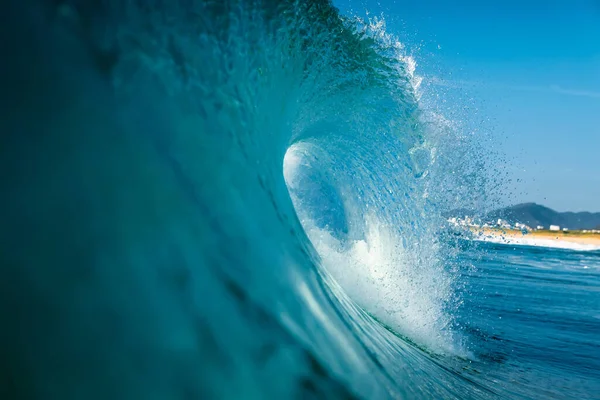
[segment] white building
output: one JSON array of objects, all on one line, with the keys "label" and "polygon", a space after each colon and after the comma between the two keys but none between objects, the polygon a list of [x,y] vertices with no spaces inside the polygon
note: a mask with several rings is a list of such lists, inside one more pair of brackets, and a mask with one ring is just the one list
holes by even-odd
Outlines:
[{"label": "white building", "polygon": [[560,231],[560,226],[556,225],[550,225],[550,231]]},{"label": "white building", "polygon": [[516,223],[515,226],[516,229],[521,230],[531,231],[532,229],[528,226],[526,224],[520,223]]},{"label": "white building", "polygon": [[538,230],[544,230],[544,226],[539,225],[535,228]]},{"label": "white building", "polygon": [[570,229],[566,228],[561,229],[566,232],[566,231],[570,231],[568,230]]},{"label": "white building", "polygon": [[511,229],[511,225],[506,221],[502,219],[498,219],[497,223],[497,227],[498,226],[505,229]]}]

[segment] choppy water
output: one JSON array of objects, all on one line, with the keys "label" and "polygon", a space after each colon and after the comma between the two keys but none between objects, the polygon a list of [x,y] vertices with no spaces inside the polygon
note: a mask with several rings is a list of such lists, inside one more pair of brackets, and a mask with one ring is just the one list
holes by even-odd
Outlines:
[{"label": "choppy water", "polygon": [[364,21],[339,15],[327,1],[75,1],[11,0],[5,3],[0,31],[3,61],[0,65],[0,186],[0,332],[1,398],[13,399],[402,398],[410,399],[593,398],[598,394],[599,254],[508,247],[463,242],[450,234],[441,213],[453,208],[486,204],[485,152],[462,131],[460,121],[449,121],[423,99],[413,57],[398,40],[387,34],[382,20]]},{"label": "choppy water", "polygon": [[465,307],[460,317],[470,336],[471,349],[477,360],[471,364],[479,371],[477,376],[504,398],[559,399],[598,398],[600,391],[600,350],[598,333],[600,329],[600,251],[580,252],[560,249],[484,244],[485,256],[473,258],[467,253],[463,256],[472,260],[477,269],[468,279],[469,283],[465,297]]}]

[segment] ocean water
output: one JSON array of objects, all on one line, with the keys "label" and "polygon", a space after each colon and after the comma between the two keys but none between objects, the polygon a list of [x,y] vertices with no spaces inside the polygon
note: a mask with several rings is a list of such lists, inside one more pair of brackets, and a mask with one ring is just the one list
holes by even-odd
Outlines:
[{"label": "ocean water", "polygon": [[489,150],[456,114],[450,119],[426,96],[410,49],[386,31],[384,19],[365,20],[339,14],[328,1],[257,0],[101,1],[8,0],[2,7],[0,80],[0,222],[0,399],[387,399],[597,399],[600,392],[600,253],[473,242],[454,235],[442,215],[452,208],[493,206],[494,180],[489,181]]},{"label": "ocean water", "polygon": [[482,247],[483,253],[465,253],[465,257],[471,259],[477,270],[470,274],[465,305],[460,318],[470,336],[471,349],[477,360],[470,365],[486,387],[491,388],[503,398],[559,399],[598,398],[600,391],[600,348],[598,342],[600,327],[599,305],[600,301],[600,251],[577,251],[553,248],[485,243]]}]

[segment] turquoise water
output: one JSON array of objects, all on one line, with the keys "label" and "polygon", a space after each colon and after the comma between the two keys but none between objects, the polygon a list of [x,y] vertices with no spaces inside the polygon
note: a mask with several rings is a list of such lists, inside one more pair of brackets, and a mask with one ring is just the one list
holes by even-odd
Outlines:
[{"label": "turquoise water", "polygon": [[442,214],[453,208],[493,206],[484,143],[421,97],[421,81],[408,48],[386,32],[383,19],[363,20],[340,15],[327,1],[76,1],[10,0],[5,6],[0,32],[3,60],[0,66],[0,190],[0,358],[2,399],[240,399],[329,398],[400,399],[593,398],[598,394],[599,254],[478,244],[455,237]]}]

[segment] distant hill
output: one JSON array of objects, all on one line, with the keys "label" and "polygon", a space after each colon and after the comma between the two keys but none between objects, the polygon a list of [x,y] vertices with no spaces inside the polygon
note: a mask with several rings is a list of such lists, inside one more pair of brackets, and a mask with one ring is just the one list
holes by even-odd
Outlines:
[{"label": "distant hill", "polygon": [[550,225],[557,225],[562,228],[565,227],[572,230],[589,229],[600,229],[600,213],[582,212],[558,212],[547,207],[534,203],[525,203],[500,209],[488,214],[485,219],[493,223],[499,219],[504,219],[511,223],[521,222],[534,228],[539,225],[544,226],[547,230]]}]

